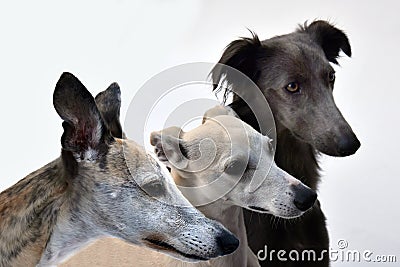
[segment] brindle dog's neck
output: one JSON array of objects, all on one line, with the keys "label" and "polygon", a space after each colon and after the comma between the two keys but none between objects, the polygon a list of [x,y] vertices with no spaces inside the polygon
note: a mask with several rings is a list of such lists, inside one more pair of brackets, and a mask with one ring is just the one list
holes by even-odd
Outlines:
[{"label": "brindle dog's neck", "polygon": [[9,266],[36,266],[40,259],[43,251],[55,225],[62,202],[64,192],[66,188],[66,184],[59,181],[63,179],[56,179],[62,175],[59,170],[60,161],[57,160],[32,173],[11,187],[0,194],[0,267]]},{"label": "brindle dog's neck", "polygon": [[[275,157],[275,161],[278,166],[310,187],[315,190],[317,189],[319,180],[319,174],[318,172],[319,168],[317,160],[317,152],[311,145],[300,140],[293,135],[288,129],[276,122],[278,130],[277,133],[277,144]],[[258,131],[260,131],[258,122],[251,110],[245,102],[237,98],[234,98],[234,102],[230,104],[231,108],[236,112],[241,119]]]}]

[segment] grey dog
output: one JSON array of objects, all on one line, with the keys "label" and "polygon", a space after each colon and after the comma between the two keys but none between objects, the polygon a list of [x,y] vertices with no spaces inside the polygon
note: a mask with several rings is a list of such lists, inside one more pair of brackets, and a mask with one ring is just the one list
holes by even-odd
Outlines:
[{"label": "grey dog", "polygon": [[[267,100],[275,118],[277,129],[277,147],[275,161],[279,167],[300,180],[313,189],[317,191],[319,179],[317,156],[319,152],[329,155],[343,157],[355,153],[360,146],[360,142],[334,102],[333,93],[336,73],[330,63],[338,64],[339,51],[343,51],[347,56],[351,56],[351,47],[346,34],[326,21],[315,21],[308,25],[301,26],[295,32],[261,41],[255,33],[251,38],[241,38],[230,43],[226,48],[219,62],[240,71],[249,77],[259,88]],[[329,256],[322,251],[328,251],[329,239],[325,223],[325,218],[318,200],[312,209],[298,220],[288,223],[276,219],[270,215],[259,215],[245,210],[245,216],[249,243],[256,254],[267,246],[269,250],[297,251],[300,255],[304,250],[314,250],[319,260],[281,261],[275,257],[261,262],[262,266],[329,266]],[[222,89],[221,85],[226,83],[237,92],[245,93],[247,88],[241,87],[241,81],[237,79],[230,69],[217,65],[211,72],[215,90]],[[259,131],[259,124],[248,104],[235,93],[230,106],[243,120]],[[226,96],[232,89],[224,89]]]}]

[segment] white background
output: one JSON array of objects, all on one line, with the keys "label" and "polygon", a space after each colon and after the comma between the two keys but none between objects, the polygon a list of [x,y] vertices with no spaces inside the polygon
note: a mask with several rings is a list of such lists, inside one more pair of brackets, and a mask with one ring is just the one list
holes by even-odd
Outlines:
[{"label": "white background", "polygon": [[[306,1],[176,1],[121,1],[24,1],[3,1],[0,5],[0,116],[1,124],[0,139],[2,144],[0,170],[0,189],[3,190],[58,156],[60,151],[61,121],[52,106],[52,95],[56,81],[63,71],[70,71],[77,75],[93,94],[105,89],[112,81],[117,81],[122,89],[122,118],[136,91],[145,81],[164,69],[179,64],[198,61],[217,62],[226,44],[240,36],[249,36],[246,27],[258,33],[261,39],[290,32],[300,23],[317,18],[330,20],[347,33],[352,44],[353,56],[350,60],[344,57],[340,61],[342,67],[337,67],[337,81],[334,93],[337,104],[363,144],[355,156],[344,158],[321,157],[322,179],[319,196],[328,219],[332,248],[337,249],[337,240],[343,238],[348,241],[350,249],[371,250],[378,254],[395,254],[400,262],[399,223],[400,219],[399,198],[399,116],[400,90],[399,86],[400,30],[399,8],[395,1]],[[357,264],[336,262],[333,266],[354,266]]]}]

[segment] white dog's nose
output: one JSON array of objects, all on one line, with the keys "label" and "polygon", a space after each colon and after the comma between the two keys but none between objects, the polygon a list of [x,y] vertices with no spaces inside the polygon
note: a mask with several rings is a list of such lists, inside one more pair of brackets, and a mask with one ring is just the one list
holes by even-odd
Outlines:
[{"label": "white dog's nose", "polygon": [[301,211],[305,211],[312,207],[314,205],[315,201],[317,198],[317,193],[313,191],[313,190],[301,183],[297,184],[299,185],[292,185],[292,189],[294,194],[294,203],[297,208]]}]

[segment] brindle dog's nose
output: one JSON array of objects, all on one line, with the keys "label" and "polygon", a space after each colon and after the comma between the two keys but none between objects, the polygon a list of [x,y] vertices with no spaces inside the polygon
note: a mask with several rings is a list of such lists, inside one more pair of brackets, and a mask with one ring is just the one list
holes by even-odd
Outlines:
[{"label": "brindle dog's nose", "polygon": [[356,136],[353,132],[350,132],[343,134],[338,141],[338,151],[341,157],[342,156],[348,156],[354,154],[360,147],[360,142]]},{"label": "brindle dog's nose", "polygon": [[233,235],[227,232],[224,233],[220,235],[216,238],[218,246],[219,246],[221,251],[222,251],[222,255],[226,255],[232,253],[238,248],[239,244],[239,240]]},{"label": "brindle dog's nose", "polygon": [[301,211],[305,211],[312,207],[317,197],[317,193],[300,183],[300,184],[293,186],[294,200],[294,205]]}]

